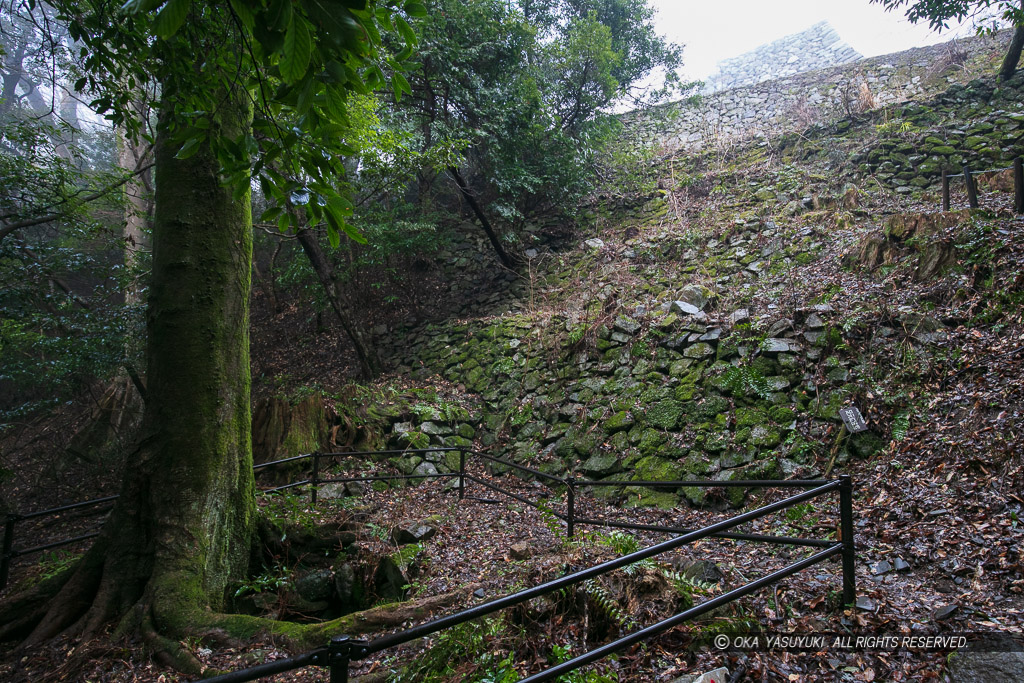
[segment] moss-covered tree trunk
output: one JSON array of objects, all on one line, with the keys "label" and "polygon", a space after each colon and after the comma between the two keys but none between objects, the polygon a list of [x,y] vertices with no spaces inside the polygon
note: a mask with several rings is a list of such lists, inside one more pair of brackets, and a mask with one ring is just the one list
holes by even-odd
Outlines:
[{"label": "moss-covered tree trunk", "polygon": [[[1012,77],[1016,71],[1024,46],[1024,25],[1018,25],[1016,27],[1006,54],[1001,65],[999,72],[999,76],[1004,80]],[[1024,3],[1022,3],[1022,9],[1024,9]]]},{"label": "moss-covered tree trunk", "polygon": [[[254,535],[255,505],[250,437],[249,310],[251,247],[250,196],[234,197],[218,176],[219,164],[208,147],[186,160],[177,159],[172,145],[158,144],[155,161],[156,207],[153,235],[153,264],[148,313],[148,399],[139,448],[130,458],[121,496],[99,539],[47,609],[28,640],[33,643],[68,629],[88,632],[111,620],[127,615],[147,633],[176,637],[203,622],[205,609],[222,607],[228,582],[245,572]],[[222,98],[214,134],[235,138],[250,125],[252,115],[247,92],[232,92]]]}]

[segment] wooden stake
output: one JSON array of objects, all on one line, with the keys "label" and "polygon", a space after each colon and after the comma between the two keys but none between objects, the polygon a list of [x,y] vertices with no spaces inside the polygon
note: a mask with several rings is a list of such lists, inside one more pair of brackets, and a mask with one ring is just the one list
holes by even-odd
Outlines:
[{"label": "wooden stake", "polygon": [[950,188],[948,172],[945,168],[943,168],[941,177],[942,187],[942,210],[947,213],[950,209]]},{"label": "wooden stake", "polygon": [[963,171],[967,188],[969,204],[970,208],[976,209],[980,206],[977,194],[977,188],[971,172],[965,164],[963,167]]},{"label": "wooden stake", "polygon": [[1016,157],[1013,164],[1014,172],[1015,198],[1015,212],[1018,214],[1024,214],[1024,162],[1021,157]]}]

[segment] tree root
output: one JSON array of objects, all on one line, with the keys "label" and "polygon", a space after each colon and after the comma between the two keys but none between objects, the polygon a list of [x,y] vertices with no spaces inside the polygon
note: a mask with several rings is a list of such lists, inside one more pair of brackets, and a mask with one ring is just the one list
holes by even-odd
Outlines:
[{"label": "tree root", "polygon": [[280,639],[291,649],[309,649],[327,644],[333,635],[360,635],[397,627],[409,621],[423,619],[438,610],[464,601],[480,585],[471,584],[454,591],[413,601],[386,604],[350,614],[330,621],[310,624],[301,624],[245,615],[223,614],[208,614],[209,626],[228,636],[246,641],[262,633]]},{"label": "tree root", "polygon": [[234,646],[262,635],[279,640],[287,649],[306,650],[327,644],[332,636],[367,634],[398,627],[408,622],[425,619],[438,610],[465,602],[480,585],[471,584],[452,592],[411,601],[381,605],[322,623],[301,624],[245,615],[227,614],[210,610],[207,597],[194,573],[182,570],[151,574],[144,587],[132,579],[117,581],[114,576],[125,576],[111,565],[107,543],[97,542],[77,565],[0,605],[0,641],[25,637],[19,648],[22,653],[28,648],[59,637],[85,642],[120,616],[112,640],[118,640],[133,633],[138,633],[155,660],[161,664],[189,676],[204,675],[205,666],[180,640],[190,636],[221,645]]},{"label": "tree root", "polygon": [[97,541],[74,568],[67,580],[61,587],[57,593],[47,600],[45,612],[30,634],[20,645],[20,649],[25,649],[61,635],[75,636],[81,633],[80,629],[76,630],[83,617],[93,608],[103,573],[106,544]]},{"label": "tree root", "polygon": [[0,604],[0,643],[21,639],[28,635],[43,618],[49,608],[48,604],[61,590],[71,578],[77,566],[77,562],[54,576],[39,583],[23,592],[11,596]]},{"label": "tree root", "polygon": [[154,628],[151,614],[147,613],[142,619],[140,629],[143,640],[154,658],[161,664],[184,674],[192,676],[198,676],[204,674],[205,666],[190,651],[179,642],[162,635]]}]

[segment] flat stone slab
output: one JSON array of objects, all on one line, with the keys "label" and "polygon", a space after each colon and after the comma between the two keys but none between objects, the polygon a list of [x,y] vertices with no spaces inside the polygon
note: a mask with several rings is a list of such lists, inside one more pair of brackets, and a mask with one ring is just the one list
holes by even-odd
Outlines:
[{"label": "flat stone slab", "polygon": [[801,350],[800,344],[794,340],[782,338],[767,338],[762,343],[760,348],[763,353],[788,353],[797,352]]}]

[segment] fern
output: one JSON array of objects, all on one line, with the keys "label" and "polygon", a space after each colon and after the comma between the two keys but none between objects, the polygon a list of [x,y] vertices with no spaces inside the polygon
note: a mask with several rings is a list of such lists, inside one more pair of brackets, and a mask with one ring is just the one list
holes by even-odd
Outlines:
[{"label": "fern", "polygon": [[719,385],[734,395],[744,395],[753,393],[765,400],[770,400],[773,390],[770,382],[756,369],[746,366],[730,366],[723,371],[718,380]]},{"label": "fern", "polygon": [[714,593],[716,587],[712,584],[698,580],[681,573],[672,570],[662,569],[663,576],[671,582],[678,592],[691,595],[695,592],[702,595],[709,595]]},{"label": "fern", "polygon": [[911,415],[910,411],[902,411],[895,416],[892,426],[892,438],[896,441],[901,441],[905,439],[909,430],[910,424],[910,419]]},{"label": "fern", "polygon": [[640,550],[640,545],[635,536],[621,531],[613,531],[607,534],[600,533],[595,535],[597,543],[609,548],[620,555],[626,555]]},{"label": "fern", "polygon": [[636,623],[630,616],[626,614],[616,599],[601,585],[595,579],[588,579],[581,584],[581,588],[608,621],[620,628],[624,627],[629,629],[636,628]]},{"label": "fern", "polygon": [[565,533],[562,527],[562,521],[554,512],[545,500],[541,500],[537,502],[536,507],[541,517],[542,522],[559,543],[563,542],[565,538]]}]

